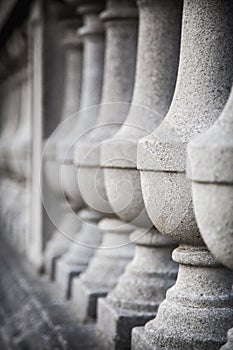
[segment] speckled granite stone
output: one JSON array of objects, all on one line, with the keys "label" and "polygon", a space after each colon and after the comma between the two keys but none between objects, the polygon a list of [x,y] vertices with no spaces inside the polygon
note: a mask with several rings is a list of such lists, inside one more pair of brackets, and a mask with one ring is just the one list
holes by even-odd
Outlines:
[{"label": "speckled granite stone", "polygon": [[196,135],[205,132],[218,118],[228,98],[233,78],[233,66],[229,52],[233,52],[233,23],[231,19],[233,11],[233,3],[227,0],[221,3],[216,0],[203,1],[199,0],[193,2],[184,0],[184,4],[180,62],[175,92],[171,106],[167,115],[164,120],[154,132],[140,141],[138,151],[138,166],[141,171],[142,188],[146,207],[150,218],[160,232],[180,243],[180,247],[173,252],[173,257],[180,265],[176,284],[167,293],[166,298],[160,305],[155,319],[147,324],[143,330],[133,330],[133,349],[143,348],[152,349],[181,350],[186,349],[205,350],[209,348],[218,350],[226,341],[226,332],[233,322],[233,313],[232,272],[223,266],[213,257],[204,244],[197,226],[194,216],[190,182],[185,176],[186,160],[186,144]]}]

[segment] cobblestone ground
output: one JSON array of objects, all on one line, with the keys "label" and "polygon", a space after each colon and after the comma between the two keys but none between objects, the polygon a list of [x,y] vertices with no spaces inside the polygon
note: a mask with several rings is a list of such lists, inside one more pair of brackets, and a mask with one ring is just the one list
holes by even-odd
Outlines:
[{"label": "cobblestone ground", "polygon": [[93,325],[80,325],[77,320],[75,313],[75,306],[70,302],[64,302],[56,285],[51,283],[44,277],[38,276],[31,266],[27,263],[23,257],[13,251],[4,241],[0,240],[0,350],[58,350],[62,349],[66,350],[87,350],[100,349],[98,348]]}]

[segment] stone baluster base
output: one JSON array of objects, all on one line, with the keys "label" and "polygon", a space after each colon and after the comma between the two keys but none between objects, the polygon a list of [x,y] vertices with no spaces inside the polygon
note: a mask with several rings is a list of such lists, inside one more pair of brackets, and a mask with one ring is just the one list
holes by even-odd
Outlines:
[{"label": "stone baluster base", "polygon": [[175,243],[161,235],[156,229],[152,229],[148,232],[144,229],[136,229],[130,237],[136,244],[136,249],[134,258],[127,267],[123,275],[121,276],[117,285],[107,297],[98,301],[98,309],[97,332],[104,348],[111,349],[130,349],[131,337],[131,331],[134,326],[142,326],[148,321],[155,317],[159,305],[164,298],[166,292],[175,282],[177,274],[177,264],[172,261],[171,256],[172,250],[174,249]]},{"label": "stone baluster base", "polygon": [[55,280],[55,270],[56,262],[61,256],[67,252],[71,243],[71,240],[67,238],[66,234],[72,237],[79,231],[81,226],[81,221],[79,225],[79,223],[73,212],[72,213],[68,207],[67,210],[64,210],[64,215],[61,222],[60,226],[61,230],[57,229],[53,234],[52,238],[47,243],[44,255],[44,267],[46,271],[49,275],[52,280]]},{"label": "stone baluster base", "polygon": [[106,296],[108,292],[114,288],[121,274],[123,273],[126,266],[133,257],[134,249],[134,245],[130,242],[129,237],[130,233],[133,231],[133,227],[117,219],[104,219],[99,222],[99,227],[103,233],[103,237],[101,245],[96,253],[90,262],[88,267],[85,272],[78,278],[74,278],[72,289],[72,296],[77,306],[78,317],[83,322],[96,317],[97,298]]},{"label": "stone baluster base", "polygon": [[227,330],[233,325],[233,309],[232,272],[218,263],[205,247],[199,247],[181,246],[174,251],[173,256],[174,260],[180,264],[176,285],[167,291],[166,299],[161,304],[158,310],[157,317],[153,320],[147,323],[144,328],[134,328],[132,334],[132,350],[159,350],[163,349],[170,350],[205,350],[209,349],[214,350],[218,350],[226,341]]},{"label": "stone baluster base", "polygon": [[84,209],[79,211],[77,215],[79,216],[81,224],[81,229],[75,236],[73,240],[70,245],[69,249],[61,258],[56,261],[55,272],[56,276],[55,278],[57,283],[60,285],[64,292],[66,298],[71,298],[71,291],[72,279],[77,276],[85,270],[88,264],[90,259],[93,255],[95,251],[96,247],[98,247],[101,241],[102,232],[98,229],[97,225],[101,217],[99,214],[88,209]]}]

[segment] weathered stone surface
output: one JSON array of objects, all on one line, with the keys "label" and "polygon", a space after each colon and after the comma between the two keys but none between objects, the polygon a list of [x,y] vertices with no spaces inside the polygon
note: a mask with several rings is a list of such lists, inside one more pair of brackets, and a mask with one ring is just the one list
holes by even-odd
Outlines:
[{"label": "weathered stone surface", "polygon": [[233,177],[232,173],[233,169],[233,142],[232,138],[233,130],[233,120],[232,116],[233,108],[233,89],[228,101],[221,115],[217,121],[205,134],[195,138],[188,146],[188,157],[187,155],[188,164],[187,175],[192,181],[193,198],[196,218],[203,238],[211,252],[225,265],[233,270],[233,240],[232,238],[233,224],[232,212],[233,208]]},{"label": "weathered stone surface", "polygon": [[[222,113],[217,121],[205,134],[194,139],[188,146],[188,167],[187,172],[188,176],[192,181],[193,198],[195,214],[200,231],[205,242],[210,250],[219,261],[233,270],[233,220],[232,216],[233,206],[233,179],[232,175],[233,163],[233,145],[232,141],[233,129],[233,89],[227,103]],[[232,348],[232,329],[229,333],[229,340],[227,344],[223,349],[228,349]]]},{"label": "weathered stone surface", "polygon": [[[226,1],[220,5],[219,1],[207,1],[204,5],[201,1],[191,2],[184,0],[183,21],[180,62],[175,93],[169,112],[158,128],[150,135],[140,141],[138,153],[138,165],[141,170],[142,187],[146,208],[151,219],[157,228],[165,235],[179,242],[181,246],[174,251],[173,256],[174,260],[181,264],[176,284],[167,293],[166,299],[161,303],[155,320],[149,322],[145,327],[144,336],[147,340],[148,348],[155,349],[217,349],[225,342],[227,329],[233,322],[232,303],[232,273],[217,262],[204,245],[194,217],[190,182],[185,178],[186,155],[186,145],[195,135],[205,132],[214,122],[218,117],[228,97],[233,77],[233,66],[228,54],[233,49],[232,44],[233,27],[230,18],[233,9],[232,2]],[[143,345],[143,339],[140,346],[133,340],[135,349]],[[200,23],[205,23],[205,32],[201,28]]]},{"label": "weathered stone surface", "polygon": [[153,225],[148,216],[145,209],[142,196],[139,172],[136,168],[137,141],[159,124],[167,111],[172,98],[178,66],[181,19],[181,1],[166,1],[162,3],[158,1],[139,1],[139,28],[138,51],[136,77],[132,104],[125,122],[119,131],[102,144],[102,166],[104,170],[104,177],[107,194],[110,204],[120,219],[143,228],[136,228],[133,236],[136,244],[136,250],[134,259],[128,266],[114,289],[106,299],[102,299],[98,306],[98,318],[97,322],[98,332],[106,348],[119,349],[130,346],[130,336],[133,326],[144,324],[155,315],[158,306],[165,296],[166,288],[173,285],[176,275],[175,264],[171,262],[170,255],[173,243],[168,240],[164,240],[156,230],[150,229]]},{"label": "weathered stone surface", "polygon": [[[173,232],[181,238],[183,243],[187,244],[195,238],[195,243],[200,244],[200,236],[192,212],[190,184],[184,177],[186,154],[186,146],[189,140],[197,134],[205,132],[219,116],[229,95],[232,81],[232,65],[227,52],[231,51],[232,24],[228,18],[232,4],[226,1],[223,6],[216,2],[211,2],[202,9],[200,3],[184,4],[183,25],[180,64],[175,94],[171,107],[163,123],[150,135],[139,142],[138,167],[145,171],[141,172],[144,196],[148,213],[158,229],[167,234],[171,233],[173,238]],[[205,21],[206,31],[203,32],[199,24],[200,20]],[[216,17],[218,12],[219,25],[216,25]],[[193,119],[189,116],[192,109]],[[151,181],[160,185],[153,186]],[[186,81],[192,77],[189,85]],[[179,197],[177,197],[177,187],[179,191]],[[152,174],[149,170],[156,171]],[[206,23],[205,17],[209,17]],[[211,51],[208,50],[211,45]],[[152,202],[156,199],[156,203]]]},{"label": "weathered stone surface", "polygon": [[150,132],[162,121],[168,110],[171,102],[175,86],[178,66],[179,55],[181,17],[181,8],[182,4],[179,0],[175,2],[167,1],[138,1],[139,13],[139,25],[138,48],[137,62],[135,83],[132,101],[129,113],[123,126],[112,138],[103,143],[101,153],[102,166],[106,167],[122,168],[126,167],[133,168],[137,168],[137,141]]},{"label": "weathered stone surface", "polygon": [[130,348],[131,340],[131,331],[133,327],[143,325],[155,316],[159,305],[164,298],[167,289],[174,284],[177,273],[177,267],[171,258],[171,252],[174,247],[174,243],[164,237],[153,228],[148,232],[142,229],[136,229],[131,235],[131,240],[136,242],[136,251],[133,259],[127,266],[125,271],[119,279],[116,287],[110,292],[106,298],[102,299],[98,302],[98,309],[97,330],[105,348],[120,349]]},{"label": "weathered stone surface", "polygon": [[[226,338],[227,328],[233,323],[233,316],[232,307],[233,303],[232,282],[233,275],[230,270],[223,267],[213,257],[211,262],[210,254],[204,247],[201,253],[200,248],[193,248],[192,252],[190,248],[184,247],[180,247],[173,252],[173,257],[180,265],[178,279],[174,287],[170,288],[167,292],[166,299],[160,305],[157,315],[155,319],[146,324],[144,331],[139,331],[142,336],[142,341],[140,347],[144,345],[144,338],[149,349],[159,349],[163,348],[172,349],[217,349],[226,342]],[[132,342],[136,345],[136,340]],[[134,349],[138,349],[137,344]]]}]

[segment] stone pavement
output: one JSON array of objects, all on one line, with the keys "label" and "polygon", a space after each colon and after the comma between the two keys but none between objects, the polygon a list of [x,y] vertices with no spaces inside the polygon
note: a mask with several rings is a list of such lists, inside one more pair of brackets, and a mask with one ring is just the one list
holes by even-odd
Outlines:
[{"label": "stone pavement", "polygon": [[80,325],[77,321],[74,304],[63,300],[61,296],[61,291],[57,289],[57,286],[51,283],[43,276],[38,276],[24,258],[14,251],[2,239],[0,242],[0,350],[58,350],[62,349],[77,350],[88,350],[99,349],[96,341],[94,327],[92,324],[84,325]]}]

